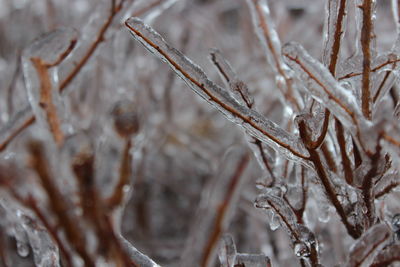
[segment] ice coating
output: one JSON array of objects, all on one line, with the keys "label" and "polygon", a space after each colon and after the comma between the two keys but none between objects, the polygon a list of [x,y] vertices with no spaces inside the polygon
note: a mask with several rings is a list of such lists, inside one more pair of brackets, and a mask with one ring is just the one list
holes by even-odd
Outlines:
[{"label": "ice coating", "polygon": [[219,260],[222,266],[225,267],[234,267],[234,266],[236,259],[236,249],[232,236],[228,234],[227,234],[223,236],[222,235],[220,247],[218,254]]},{"label": "ice coating", "polygon": [[300,44],[292,42],[283,45],[282,51],[287,63],[297,74],[304,84],[306,89],[308,90],[317,101],[326,107],[344,124],[349,128],[353,128],[354,124],[358,125],[361,115],[358,109],[354,95],[339,85],[330,72],[319,62],[311,57]]},{"label": "ice coating", "polygon": [[375,257],[371,265],[370,266],[372,267],[387,266],[392,263],[398,262],[400,258],[400,244],[392,244],[379,251]]},{"label": "ice coating", "polygon": [[23,68],[29,100],[35,117],[41,125],[48,129],[49,134],[53,136],[55,142],[60,146],[64,140],[64,133],[62,124],[66,121],[62,118],[65,114],[62,101],[58,91],[58,73],[57,69],[52,67],[57,65],[68,55],[75,45],[76,39],[76,32],[71,29],[59,29],[45,35],[33,43],[24,51],[23,58]]},{"label": "ice coating", "polygon": [[296,138],[292,136],[272,122],[254,111],[237,103],[226,90],[224,90],[210,81],[202,70],[189,59],[183,55],[177,50],[169,46],[162,37],[151,28],[143,23],[139,18],[131,18],[126,21],[126,25],[135,39],[141,43],[151,52],[168,64],[195,92],[225,115],[230,120],[240,125],[251,135],[266,143],[275,149],[281,152],[290,159],[297,160],[307,154],[301,142]]},{"label": "ice coating", "polygon": [[121,242],[123,247],[135,265],[137,265],[145,267],[160,267],[160,265],[159,265],[147,256],[142,253],[136,249],[133,245],[124,238],[121,235],[119,238]]},{"label": "ice coating", "polygon": [[[295,215],[291,208],[286,204],[282,198],[274,196],[268,193],[258,196],[256,199],[255,204],[256,208],[269,209],[273,212],[271,219],[276,220],[275,216],[279,218],[280,222],[284,225],[293,239],[294,240],[298,239],[297,226],[297,220]],[[278,221],[274,223],[280,223]]]},{"label": "ice coating", "polygon": [[339,55],[341,42],[342,41],[346,26],[346,20],[348,5],[347,0],[330,0],[326,2],[326,11],[328,15],[325,17],[326,19],[324,26],[324,48],[322,58],[322,63],[326,66],[335,77],[337,64],[340,57]]},{"label": "ice coating", "polygon": [[28,59],[35,58],[39,58],[47,64],[51,65],[67,56],[69,52],[73,49],[78,37],[76,30],[69,28],[61,28],[51,32],[40,37],[29,46],[24,52],[24,57]]},{"label": "ice coating", "polygon": [[180,266],[187,266],[191,263],[197,263],[203,266],[210,266],[214,262],[218,247],[216,242],[229,225],[232,216],[233,208],[239,199],[240,194],[243,186],[247,181],[246,170],[248,170],[248,164],[249,156],[247,152],[243,152],[236,148],[232,148],[224,157],[223,161],[220,163],[219,170],[216,176],[218,178],[211,181],[207,188],[202,194],[196,218],[191,229],[192,233],[187,240],[182,256]]},{"label": "ice coating", "polygon": [[297,89],[292,82],[293,75],[288,67],[282,59],[281,50],[281,44],[280,39],[271,19],[271,16],[267,0],[247,0],[247,3],[250,9],[254,29],[263,48],[268,62],[275,74],[275,79],[277,86],[282,92],[284,99],[292,104],[296,108],[293,110],[299,110],[302,101],[297,91]]},{"label": "ice coating", "polygon": [[361,264],[365,264],[371,261],[371,256],[376,254],[379,248],[383,246],[385,241],[390,237],[390,230],[385,223],[375,225],[362,235],[358,241],[350,248],[350,254],[346,266],[360,266]]},{"label": "ice coating", "polygon": [[210,53],[211,60],[214,64],[219,72],[220,76],[226,83],[231,90],[235,99],[242,105],[249,107],[251,109],[254,103],[253,97],[249,94],[249,90],[246,84],[241,80],[239,78],[227,60],[226,60],[218,49],[213,49]]}]

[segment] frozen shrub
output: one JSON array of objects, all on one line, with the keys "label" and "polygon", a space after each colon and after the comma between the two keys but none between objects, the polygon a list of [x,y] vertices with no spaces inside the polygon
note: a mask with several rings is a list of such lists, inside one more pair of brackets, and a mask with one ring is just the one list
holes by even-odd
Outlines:
[{"label": "frozen shrub", "polygon": [[206,0],[134,0],[12,1],[0,0],[0,29],[2,37],[0,44],[1,102],[0,159],[0,266],[247,266],[393,266],[400,261],[399,238],[399,170],[400,156],[398,67],[400,54],[400,1],[346,0]]}]

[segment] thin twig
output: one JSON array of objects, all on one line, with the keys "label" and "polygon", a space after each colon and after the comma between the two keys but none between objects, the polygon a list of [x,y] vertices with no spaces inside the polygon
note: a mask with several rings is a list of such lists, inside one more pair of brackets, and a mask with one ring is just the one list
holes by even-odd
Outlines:
[{"label": "thin twig", "polygon": [[233,175],[230,180],[227,191],[224,198],[222,203],[218,207],[217,215],[210,235],[206,246],[204,254],[201,260],[201,267],[207,267],[211,259],[210,258],[212,250],[214,249],[218,242],[222,232],[224,229],[224,220],[232,199],[237,188],[240,183],[240,179],[246,169],[248,164],[250,160],[250,157],[248,153],[242,156],[242,157],[238,163]]},{"label": "thin twig", "polygon": [[354,226],[349,222],[345,211],[342,205],[338,199],[334,188],[331,183],[329,176],[328,176],[317,151],[306,145],[310,143],[310,136],[307,130],[306,125],[304,121],[299,123],[299,127],[300,135],[304,141],[308,150],[310,154],[310,159],[313,163],[318,176],[326,193],[328,198],[332,204],[335,208],[341,220],[346,228],[349,235],[356,239],[361,236],[361,230]]},{"label": "thin twig", "polygon": [[[296,110],[300,110],[300,105],[293,96],[294,94],[294,90],[292,85],[293,81],[287,74],[283,69],[280,57],[273,44],[269,26],[265,18],[264,11],[260,5],[259,0],[251,0],[254,4],[257,15],[260,22],[260,26],[262,30],[266,45],[271,52],[274,62],[271,62],[271,64],[274,64],[277,71],[280,76],[284,78],[286,87],[287,87],[287,91],[285,92],[282,90],[283,95],[287,100],[293,104]],[[282,88],[279,84],[277,88]]]},{"label": "thin twig", "polygon": [[342,160],[342,165],[345,178],[346,182],[350,185],[354,184],[353,183],[353,173],[351,165],[351,162],[347,154],[346,141],[343,127],[340,121],[336,119],[335,120],[336,133],[338,144],[339,144],[340,152]]},{"label": "thin twig", "polygon": [[362,11],[363,15],[362,23],[361,36],[361,44],[363,56],[362,86],[362,91],[361,102],[363,115],[370,120],[371,118],[371,87],[370,83],[371,67],[371,52],[370,47],[372,38],[372,30],[373,26],[372,21],[372,7],[373,5],[372,0],[364,0],[363,5],[359,7]]}]

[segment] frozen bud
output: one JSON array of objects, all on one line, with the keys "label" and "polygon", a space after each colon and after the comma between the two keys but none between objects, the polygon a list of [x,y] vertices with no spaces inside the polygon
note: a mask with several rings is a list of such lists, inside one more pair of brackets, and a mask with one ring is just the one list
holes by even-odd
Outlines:
[{"label": "frozen bud", "polygon": [[72,161],[72,167],[74,172],[77,177],[81,179],[87,183],[92,183],[92,178],[94,171],[94,157],[93,152],[88,149],[86,149],[75,155]]},{"label": "frozen bud", "polygon": [[133,102],[128,100],[124,100],[117,102],[114,106],[112,110],[112,114],[114,121],[114,126],[117,132],[121,137],[126,138],[131,136],[137,133],[139,129],[139,118],[137,113]]}]

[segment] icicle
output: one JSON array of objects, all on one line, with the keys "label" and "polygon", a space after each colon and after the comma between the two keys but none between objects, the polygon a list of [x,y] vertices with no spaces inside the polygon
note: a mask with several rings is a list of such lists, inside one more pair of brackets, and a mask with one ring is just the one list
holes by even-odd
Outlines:
[{"label": "icicle", "polygon": [[[272,212],[271,221],[270,223],[271,227],[276,229],[279,224],[283,225],[289,233],[292,238],[295,239],[297,235],[296,230],[297,220],[295,215],[291,208],[284,202],[282,198],[273,195],[269,193],[260,195],[256,198],[255,205],[257,208],[268,209]],[[277,220],[273,217],[277,217],[280,219]]]},{"label": "icicle", "polygon": [[[266,143],[289,158],[297,161],[308,154],[303,145],[300,141],[257,112],[239,104],[229,93],[210,81],[202,70],[185,56],[165,42],[163,38],[151,28],[143,23],[140,19],[135,18],[131,18],[126,21],[126,26],[128,27],[134,38],[144,45],[148,50],[170,65],[170,66],[195,92],[225,115],[229,119],[245,128],[249,134]],[[304,165],[308,163],[303,161]]]},{"label": "icicle", "polygon": [[16,241],[17,250],[18,254],[22,257],[27,257],[29,254],[30,249],[29,246],[29,242],[26,231],[24,229],[20,224],[16,224],[13,230],[13,234]]},{"label": "icicle", "polygon": [[220,262],[222,266],[223,267],[234,267],[234,266],[236,259],[236,249],[232,236],[228,234],[225,234],[222,238],[220,248],[218,254]]},{"label": "icicle", "polygon": [[29,238],[29,242],[33,252],[34,261],[36,266],[51,267],[55,267],[60,266],[59,252],[57,247],[54,243],[48,232],[40,226],[32,219],[22,214],[23,218],[21,218],[25,221],[23,225]]}]

